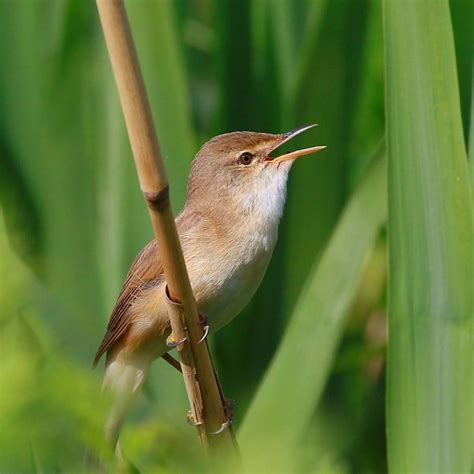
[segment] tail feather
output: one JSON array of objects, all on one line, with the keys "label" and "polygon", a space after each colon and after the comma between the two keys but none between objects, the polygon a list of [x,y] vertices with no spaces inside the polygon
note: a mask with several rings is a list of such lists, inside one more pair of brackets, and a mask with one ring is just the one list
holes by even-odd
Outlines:
[{"label": "tail feather", "polygon": [[148,374],[150,361],[137,361],[136,359],[130,360],[119,356],[107,364],[104,378],[103,391],[111,395],[112,405],[107,420],[105,430],[106,437],[114,449],[118,449],[118,440],[122,426],[132,403],[136,397]]}]

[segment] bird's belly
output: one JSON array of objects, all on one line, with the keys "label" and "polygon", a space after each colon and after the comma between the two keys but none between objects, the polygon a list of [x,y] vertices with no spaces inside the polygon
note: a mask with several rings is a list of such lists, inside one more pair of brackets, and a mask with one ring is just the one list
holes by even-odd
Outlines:
[{"label": "bird's belly", "polygon": [[250,263],[242,263],[232,270],[224,265],[212,265],[208,268],[206,281],[202,285],[198,285],[194,290],[200,312],[208,317],[212,331],[218,330],[232,320],[248,303],[256,291],[262,280],[271,256],[271,251],[260,252]]}]

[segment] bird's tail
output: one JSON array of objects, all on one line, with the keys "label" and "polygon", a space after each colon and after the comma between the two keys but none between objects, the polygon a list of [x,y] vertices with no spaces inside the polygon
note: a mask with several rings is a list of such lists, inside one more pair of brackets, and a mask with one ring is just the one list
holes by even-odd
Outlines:
[{"label": "bird's tail", "polygon": [[106,422],[105,431],[106,438],[115,452],[117,460],[121,466],[128,464],[122,452],[119,441],[120,432],[131,405],[137,396],[141,387],[147,376],[149,371],[150,361],[140,360],[124,357],[121,353],[117,356],[107,362],[104,378],[103,391],[111,398],[111,408]]}]

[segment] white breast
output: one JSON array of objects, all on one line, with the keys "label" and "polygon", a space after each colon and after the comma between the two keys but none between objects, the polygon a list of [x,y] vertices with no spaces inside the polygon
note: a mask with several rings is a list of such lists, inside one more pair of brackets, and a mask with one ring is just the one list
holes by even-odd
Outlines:
[{"label": "white breast", "polygon": [[225,325],[239,313],[249,301],[256,291],[261,282],[271,257],[274,246],[262,242],[259,249],[253,248],[247,252],[230,252],[225,260],[221,258],[207,262],[205,276],[199,279],[199,284],[193,287],[200,311],[208,316],[212,329],[216,330]]},{"label": "white breast", "polygon": [[257,191],[241,197],[237,205],[241,213],[225,241],[216,245],[210,242],[206,253],[188,263],[191,280],[200,311],[206,314],[210,321],[212,330],[216,330],[228,323],[247,305],[261,283],[277,240],[278,226],[283,210],[286,193],[286,184],[289,167],[285,170],[271,171],[263,180]]}]

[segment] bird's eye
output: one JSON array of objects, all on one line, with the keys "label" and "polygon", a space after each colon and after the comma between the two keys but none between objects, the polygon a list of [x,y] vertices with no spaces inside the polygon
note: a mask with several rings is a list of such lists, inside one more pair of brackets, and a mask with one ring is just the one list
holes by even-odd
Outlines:
[{"label": "bird's eye", "polygon": [[249,152],[245,152],[241,154],[239,158],[239,163],[245,165],[249,165],[252,163],[253,159],[253,155]]}]

